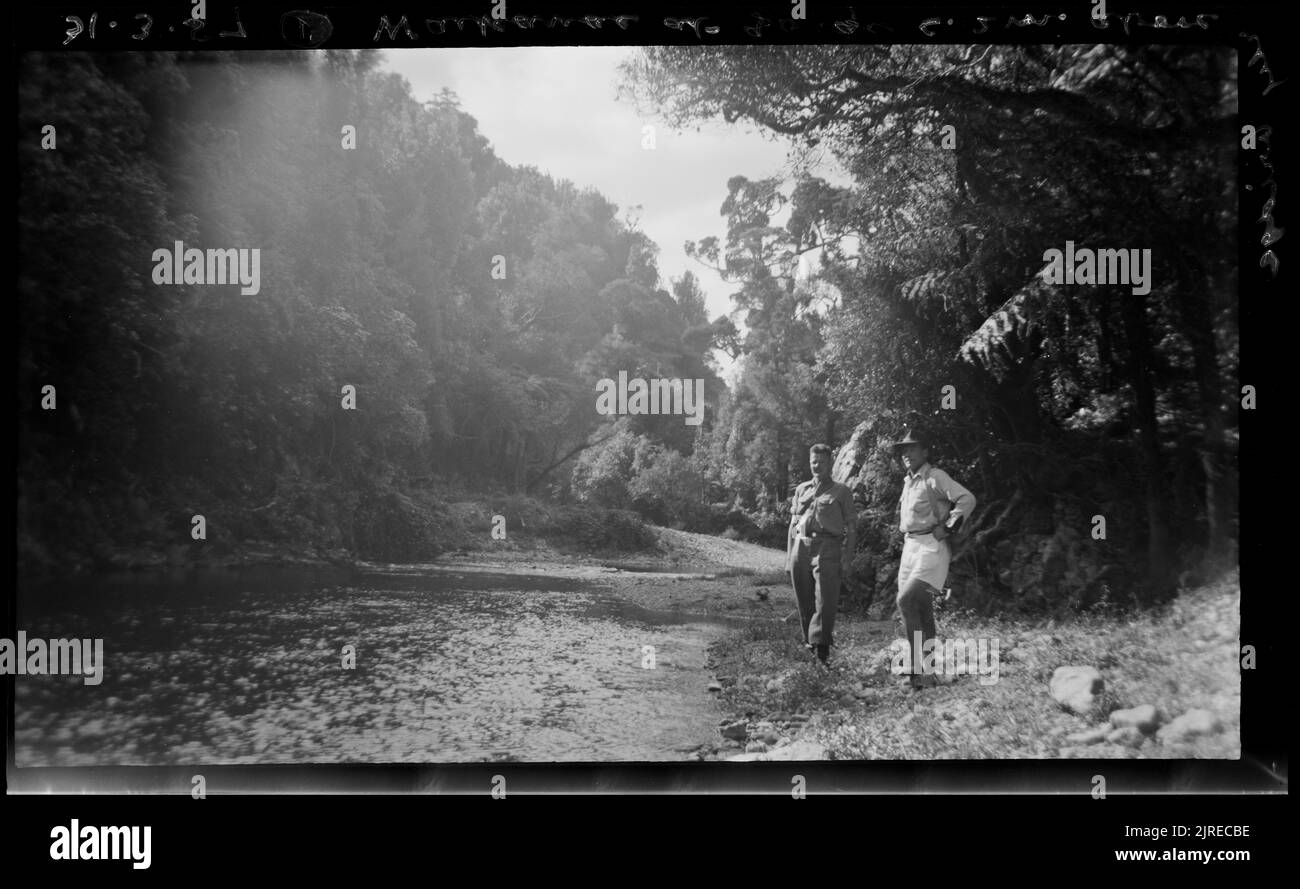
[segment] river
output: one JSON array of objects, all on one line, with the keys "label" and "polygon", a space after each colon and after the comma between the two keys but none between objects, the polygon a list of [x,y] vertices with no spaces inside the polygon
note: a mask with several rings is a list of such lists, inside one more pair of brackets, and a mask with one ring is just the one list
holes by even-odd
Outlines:
[{"label": "river", "polygon": [[[728,622],[722,616],[648,610],[615,595],[611,586],[574,577],[458,571],[418,566],[381,566],[360,572],[338,569],[264,568],[180,574],[125,573],[80,580],[20,585],[17,626],[31,638],[103,638],[105,667],[101,685],[86,685],[80,676],[18,676],[15,710],[15,764],[25,766],[362,763],[649,761],[686,759],[688,751],[714,740],[721,711],[706,689],[705,649]],[[354,646],[355,667],[345,668],[345,646]]]}]

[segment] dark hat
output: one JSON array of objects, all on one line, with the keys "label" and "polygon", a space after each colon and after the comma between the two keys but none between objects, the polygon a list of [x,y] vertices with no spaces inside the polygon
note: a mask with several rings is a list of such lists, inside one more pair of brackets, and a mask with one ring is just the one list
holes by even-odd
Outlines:
[{"label": "dark hat", "polygon": [[917,444],[927,447],[929,446],[928,438],[923,431],[914,427],[906,430],[904,438],[891,444],[891,451],[896,452],[910,445]]}]

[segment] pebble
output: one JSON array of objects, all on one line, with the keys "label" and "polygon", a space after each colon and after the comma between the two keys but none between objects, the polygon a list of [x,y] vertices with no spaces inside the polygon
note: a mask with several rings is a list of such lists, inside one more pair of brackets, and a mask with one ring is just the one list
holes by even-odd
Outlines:
[{"label": "pebble", "polygon": [[1186,712],[1158,730],[1157,735],[1161,743],[1167,743],[1181,741],[1198,735],[1209,734],[1219,730],[1221,726],[1216,716],[1208,710],[1200,709],[1194,709]]},{"label": "pebble", "polygon": [[1110,724],[1116,729],[1128,727],[1134,727],[1146,734],[1153,732],[1159,726],[1159,717],[1156,709],[1153,705],[1147,704],[1132,708],[1113,711],[1110,715]]},{"label": "pebble", "polygon": [[1114,730],[1107,734],[1105,739],[1107,743],[1128,747],[1139,747],[1145,739],[1143,732],[1135,726],[1129,725]]},{"label": "pebble", "polygon": [[1106,739],[1110,729],[1106,725],[1092,729],[1069,734],[1063,739],[1067,744],[1074,745],[1088,745],[1100,743]]}]

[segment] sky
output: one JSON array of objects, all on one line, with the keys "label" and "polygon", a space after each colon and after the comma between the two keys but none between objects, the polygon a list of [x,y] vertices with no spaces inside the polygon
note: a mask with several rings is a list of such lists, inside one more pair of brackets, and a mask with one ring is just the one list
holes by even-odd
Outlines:
[{"label": "sky", "polygon": [[[638,227],[660,247],[658,263],[663,288],[690,269],[700,281],[711,318],[731,311],[730,295],[739,285],[726,283],[714,271],[686,257],[683,242],[713,235],[725,240],[725,222],[718,212],[727,194],[726,181],[737,173],[755,179],[781,172],[787,161],[787,142],[769,139],[752,129],[717,122],[675,133],[649,109],[640,116],[630,99],[617,99],[618,64],[640,50],[635,47],[554,47],[384,50],[382,68],[405,76],[417,101],[430,100],[445,87],[457,93],[463,110],[478,120],[479,129],[502,160],[513,165],[530,165],[579,187],[593,187],[619,206],[621,217],[635,216]],[[655,126],[653,151],[642,147],[644,126]]]}]

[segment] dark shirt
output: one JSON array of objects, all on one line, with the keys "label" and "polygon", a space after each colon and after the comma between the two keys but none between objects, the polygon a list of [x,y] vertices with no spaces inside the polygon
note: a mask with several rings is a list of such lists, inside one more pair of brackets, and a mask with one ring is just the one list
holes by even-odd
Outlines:
[{"label": "dark shirt", "polygon": [[810,536],[812,532],[819,531],[841,538],[852,537],[855,528],[856,512],[851,492],[847,486],[829,480],[820,486],[816,478],[798,485],[793,498],[791,536]]}]

